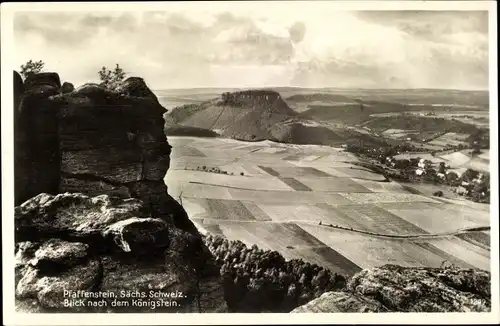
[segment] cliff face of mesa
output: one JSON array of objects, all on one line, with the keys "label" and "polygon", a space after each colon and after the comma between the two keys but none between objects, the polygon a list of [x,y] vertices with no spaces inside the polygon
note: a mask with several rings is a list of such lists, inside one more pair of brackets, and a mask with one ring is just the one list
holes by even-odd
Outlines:
[{"label": "cliff face of mesa", "polygon": [[293,313],[328,312],[487,312],[491,311],[491,277],[489,272],[478,270],[469,270],[450,268],[409,268],[393,265],[386,265],[380,267],[364,270],[353,276],[347,285],[346,291],[325,293],[320,297],[292,311]]},{"label": "cliff face of mesa", "polygon": [[[18,74],[14,73],[15,93],[15,158],[16,244],[19,263],[16,295],[20,301],[32,300],[39,309],[61,309],[61,289],[65,288],[97,291],[125,289],[136,290],[146,289],[167,290],[180,286],[189,296],[176,311],[211,311],[224,308],[218,271],[209,252],[203,244],[201,237],[184,210],[168,193],[163,180],[169,166],[171,148],[163,131],[165,110],[141,78],[129,78],[114,92],[95,84],[86,84],[75,90],[66,83],[62,85],[58,75],[54,73],[41,73],[28,78],[24,83]],[[79,270],[84,272],[80,279]]]},{"label": "cliff face of mesa", "polygon": [[247,90],[245,91],[231,92],[222,94],[219,104],[243,107],[249,109],[266,109],[275,113],[279,113],[287,115],[294,116],[295,112],[289,107],[278,92],[270,90]]}]

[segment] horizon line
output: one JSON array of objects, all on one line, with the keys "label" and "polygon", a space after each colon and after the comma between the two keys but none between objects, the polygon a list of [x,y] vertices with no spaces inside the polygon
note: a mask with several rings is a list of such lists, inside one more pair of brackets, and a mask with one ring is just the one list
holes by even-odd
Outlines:
[{"label": "horizon line", "polygon": [[381,88],[359,87],[330,87],[326,86],[318,87],[287,86],[248,86],[240,87],[209,86],[205,87],[180,87],[156,88],[151,91],[177,90],[200,89],[257,89],[288,88],[305,89],[303,90],[314,89],[322,89],[327,90],[327,89],[350,90],[434,90],[457,91],[482,92],[490,92],[490,89],[470,89],[448,88],[435,88],[429,87],[407,88],[393,87],[395,88]]}]

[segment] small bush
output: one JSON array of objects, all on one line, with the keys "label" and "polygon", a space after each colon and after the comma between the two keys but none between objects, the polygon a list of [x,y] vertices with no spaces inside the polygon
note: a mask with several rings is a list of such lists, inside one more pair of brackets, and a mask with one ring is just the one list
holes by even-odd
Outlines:
[{"label": "small bush", "polygon": [[440,197],[444,196],[443,195],[443,192],[441,191],[437,191],[433,193],[433,196]]},{"label": "small bush", "polygon": [[32,75],[37,74],[42,72],[45,64],[42,60],[37,61],[29,60],[28,62],[23,65],[21,65],[21,68],[20,73],[23,77],[25,79]]},{"label": "small bush", "polygon": [[105,87],[112,90],[116,89],[119,86],[126,76],[124,70],[118,65],[120,64],[116,64],[115,69],[111,70],[103,66],[99,72],[98,73],[100,79]]}]

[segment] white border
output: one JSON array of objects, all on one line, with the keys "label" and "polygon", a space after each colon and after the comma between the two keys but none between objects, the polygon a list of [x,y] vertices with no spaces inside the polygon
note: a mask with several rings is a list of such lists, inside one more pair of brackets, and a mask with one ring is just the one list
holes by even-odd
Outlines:
[{"label": "white border", "polygon": [[[165,10],[182,7],[187,8],[200,8],[204,5],[221,10],[230,7],[264,6],[270,8],[279,5],[282,13],[290,3],[275,1],[256,2],[228,1],[226,2],[140,2],[35,3],[2,3],[0,8],[1,22],[2,108],[1,116],[2,126],[2,204],[3,248],[3,299],[4,325],[123,325],[128,324],[145,325],[173,324],[178,325],[201,324],[309,324],[359,323],[368,324],[378,323],[391,324],[423,324],[428,323],[445,324],[497,324],[500,320],[499,281],[499,258],[498,183],[498,148],[496,142],[498,138],[498,90],[497,67],[497,30],[496,1],[321,1],[315,1],[314,6],[333,8],[339,10],[488,10],[490,47],[489,65],[490,73],[489,85],[490,93],[490,125],[492,144],[490,152],[492,201],[491,206],[491,251],[492,313],[448,313],[444,314],[416,313],[392,313],[370,314],[365,313],[333,314],[187,314],[30,314],[16,313],[14,309],[14,261],[13,184],[13,108],[12,59],[16,54],[12,52],[13,44],[13,12],[18,11],[127,11]],[[293,5],[311,6],[313,1],[293,1]]]}]

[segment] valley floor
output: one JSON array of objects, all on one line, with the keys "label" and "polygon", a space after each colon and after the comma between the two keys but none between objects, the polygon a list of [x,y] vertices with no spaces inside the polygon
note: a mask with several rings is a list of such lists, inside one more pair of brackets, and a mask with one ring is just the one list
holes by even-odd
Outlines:
[{"label": "valley floor", "polygon": [[[224,236],[231,240],[239,240],[251,246],[255,244],[262,248],[279,251],[285,258],[300,258],[349,276],[362,269],[390,263],[405,266],[421,266],[438,267],[445,261],[464,268],[490,269],[490,221],[489,206],[457,200],[414,194],[396,182],[384,182],[384,177],[350,163],[358,160],[354,155],[329,146],[280,144],[267,141],[251,143],[219,138],[171,137],[167,138],[173,147],[171,166],[165,179],[171,195],[180,201],[200,231]],[[207,172],[217,167],[221,173]],[[464,230],[470,228],[483,228],[478,231]]]}]

